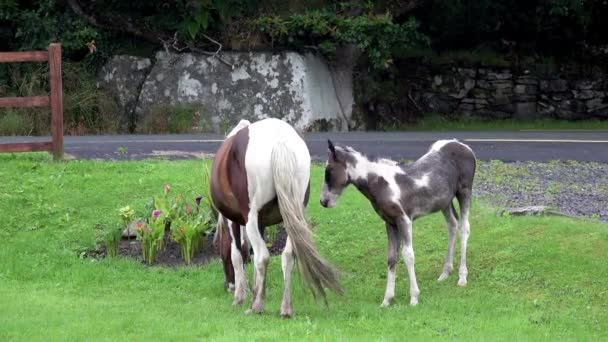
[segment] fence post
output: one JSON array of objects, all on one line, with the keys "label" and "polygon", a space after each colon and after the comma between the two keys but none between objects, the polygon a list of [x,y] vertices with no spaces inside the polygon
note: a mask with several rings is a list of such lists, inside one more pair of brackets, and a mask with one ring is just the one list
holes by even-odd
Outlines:
[{"label": "fence post", "polygon": [[50,44],[48,49],[49,55],[48,59],[49,67],[50,98],[51,116],[52,147],[54,160],[59,160],[63,158],[64,151],[63,126],[63,105],[62,78],[61,55],[61,45],[57,43]]}]

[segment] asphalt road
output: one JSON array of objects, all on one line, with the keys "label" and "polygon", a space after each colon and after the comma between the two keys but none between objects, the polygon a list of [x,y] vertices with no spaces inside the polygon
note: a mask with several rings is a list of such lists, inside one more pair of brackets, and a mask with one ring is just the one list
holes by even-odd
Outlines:
[{"label": "asphalt road", "polygon": [[[608,163],[608,129],[595,131],[533,131],[499,132],[373,132],[309,133],[304,135],[314,161],[326,160],[327,138],[338,144],[348,145],[368,155],[387,157],[396,160],[413,160],[423,155],[435,140],[456,138],[473,148],[479,160],[526,161],[574,160]],[[65,137],[65,151],[68,158],[87,159],[109,159],[124,160],[162,157],[174,159],[192,159],[215,153],[224,137],[216,134],[186,134],[184,135],[133,135]],[[0,137],[0,143],[49,140],[43,137]]]}]

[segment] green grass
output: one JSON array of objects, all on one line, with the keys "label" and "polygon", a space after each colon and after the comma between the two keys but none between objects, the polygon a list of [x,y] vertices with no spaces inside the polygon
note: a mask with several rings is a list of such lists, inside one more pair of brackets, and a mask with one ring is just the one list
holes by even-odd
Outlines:
[{"label": "green grass", "polygon": [[476,117],[464,118],[447,118],[437,114],[430,114],[415,123],[403,123],[395,126],[383,127],[385,131],[400,131],[404,130],[415,131],[508,131],[531,130],[608,130],[608,120],[587,120],[573,121],[549,119],[542,119],[527,121],[510,119],[498,120],[490,120]]},{"label": "green grass", "polygon": [[469,284],[464,288],[456,287],[457,275],[453,274],[445,283],[437,283],[446,247],[446,230],[440,214],[417,220],[413,226],[417,273],[421,294],[419,306],[410,308],[405,267],[399,262],[396,303],[389,309],[381,309],[386,273],[386,238],[383,224],[365,199],[352,188],[346,191],[335,209],[323,209],[316,203],[323,169],[314,167],[309,213],[317,224],[316,235],[321,252],[340,269],[345,295],[341,297],[330,295],[328,308],[315,303],[296,275],[293,300],[296,317],[285,321],[278,316],[282,284],[279,257],[272,257],[269,274],[266,313],[260,316],[245,316],[243,308],[231,307],[231,296],[224,291],[222,266],[218,261],[206,266],[170,268],[148,267],[137,261],[120,258],[100,260],[78,258],[81,252],[94,247],[96,238],[95,225],[115,218],[118,208],[126,204],[141,208],[150,196],[159,192],[165,182],[172,185],[172,191],[185,191],[196,187],[202,174],[202,161],[166,161],[124,162],[76,161],[53,163],[43,154],[0,155],[0,213],[3,217],[0,232],[0,340],[233,340],[251,338],[258,340],[404,340],[408,339],[509,340],[606,340],[608,334],[608,227],[598,222],[557,217],[497,217],[494,209],[479,202],[474,203],[471,219],[472,233],[469,244]]}]

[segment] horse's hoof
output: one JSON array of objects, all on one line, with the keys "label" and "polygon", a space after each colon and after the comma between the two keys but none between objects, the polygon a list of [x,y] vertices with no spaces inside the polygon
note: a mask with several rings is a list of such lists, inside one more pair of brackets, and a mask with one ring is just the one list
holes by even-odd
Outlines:
[{"label": "horse's hoof", "polygon": [[292,317],[293,316],[293,312],[292,309],[289,309],[285,310],[281,309],[280,316],[283,318],[287,319]]},{"label": "horse's hoof", "polygon": [[227,287],[227,291],[230,293],[233,293],[235,289],[235,285],[233,283],[229,283]]},{"label": "horse's hoof", "polygon": [[467,280],[462,278],[460,279],[459,280],[457,284],[459,286],[466,286],[467,284]]},{"label": "horse's hoof", "polygon": [[391,305],[391,301],[393,300],[389,299],[384,299],[380,306],[382,308],[387,308]]},{"label": "horse's hoof", "polygon": [[411,298],[410,302],[410,306],[417,306],[418,304],[418,298]]},{"label": "horse's hoof", "polygon": [[238,296],[240,297],[235,297],[232,304],[235,306],[243,304],[243,303],[245,299],[245,297],[243,296]]},{"label": "horse's hoof", "polygon": [[264,307],[263,304],[256,303],[254,302],[251,307],[251,308],[249,309],[244,313],[248,314],[256,313],[254,314],[260,314],[264,311]]},{"label": "horse's hoof", "polygon": [[441,282],[445,280],[449,277],[449,273],[443,272],[436,281]]}]

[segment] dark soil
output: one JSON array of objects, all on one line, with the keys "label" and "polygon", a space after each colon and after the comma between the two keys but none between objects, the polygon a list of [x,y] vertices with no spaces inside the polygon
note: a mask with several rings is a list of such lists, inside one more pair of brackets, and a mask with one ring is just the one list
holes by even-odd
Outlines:
[{"label": "dark soil", "polygon": [[[159,266],[182,266],[186,263],[181,256],[180,247],[177,243],[171,240],[169,236],[169,231],[165,236],[164,248],[157,253],[157,257],[154,265]],[[191,265],[205,265],[215,258],[219,258],[219,252],[213,243],[213,232],[205,237],[202,248],[194,254]],[[119,254],[121,257],[132,258],[143,262],[141,246],[140,242],[134,238],[121,240],[119,247]],[[280,226],[272,241],[266,241],[270,244],[269,251],[271,255],[279,255],[285,246],[287,235],[284,227]],[[89,252],[87,256],[99,259],[107,257],[106,246],[100,248]]]}]

